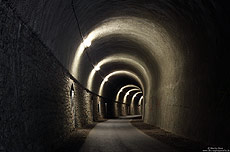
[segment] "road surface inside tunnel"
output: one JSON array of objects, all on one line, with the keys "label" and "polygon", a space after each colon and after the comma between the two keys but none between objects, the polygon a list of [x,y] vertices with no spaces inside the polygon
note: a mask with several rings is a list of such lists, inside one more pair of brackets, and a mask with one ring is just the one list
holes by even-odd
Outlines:
[{"label": "road surface inside tunnel", "polygon": [[128,116],[130,117],[123,117],[120,119],[110,119],[104,122],[100,123],[97,124],[91,131],[87,137],[85,142],[82,147],[81,146],[80,152],[171,152],[175,151],[170,147],[166,145],[155,139],[148,136],[137,129],[130,123],[132,117]]}]

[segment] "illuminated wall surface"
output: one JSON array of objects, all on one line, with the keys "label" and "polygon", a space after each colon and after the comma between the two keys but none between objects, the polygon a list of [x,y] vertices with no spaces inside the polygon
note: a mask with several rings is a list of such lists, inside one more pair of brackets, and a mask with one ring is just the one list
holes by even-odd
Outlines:
[{"label": "illuminated wall surface", "polygon": [[[144,122],[151,124],[171,132],[194,140],[216,144],[228,144],[226,138],[230,136],[229,125],[229,75],[228,58],[229,24],[229,9],[224,1],[211,0],[205,1],[197,0],[181,1],[169,0],[141,1],[133,0],[111,1],[99,0],[95,1],[85,0],[50,0],[46,1],[30,0],[19,1],[15,0],[1,1],[0,2],[0,30],[1,34],[0,41],[0,85],[1,115],[0,150],[14,151],[18,149],[26,151],[41,151],[57,143],[66,136],[76,127],[81,127],[99,119],[107,117],[116,117],[129,114],[142,114]],[[47,144],[43,144],[43,138],[48,137]],[[37,128],[35,134],[30,128]],[[129,106],[131,111],[126,111]],[[74,16],[73,7],[76,13]],[[56,133],[58,137],[52,135]],[[15,137],[12,142],[11,137]]]}]

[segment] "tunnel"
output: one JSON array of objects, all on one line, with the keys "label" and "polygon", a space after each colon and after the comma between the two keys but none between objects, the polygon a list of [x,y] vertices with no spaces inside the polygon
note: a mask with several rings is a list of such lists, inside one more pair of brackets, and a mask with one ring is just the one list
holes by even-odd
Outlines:
[{"label": "tunnel", "polygon": [[88,125],[103,120],[114,121],[129,116],[139,116],[143,123],[157,127],[171,133],[193,141],[204,143],[210,150],[228,150],[229,146],[230,126],[229,95],[230,91],[229,44],[230,27],[228,1],[204,0],[103,0],[0,0],[0,152],[36,152],[55,151],[61,143],[75,131]]}]

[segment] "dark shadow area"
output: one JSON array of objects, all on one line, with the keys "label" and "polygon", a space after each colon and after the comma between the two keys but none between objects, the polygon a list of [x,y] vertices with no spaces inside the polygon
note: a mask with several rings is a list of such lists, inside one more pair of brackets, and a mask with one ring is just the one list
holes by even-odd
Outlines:
[{"label": "dark shadow area", "polygon": [[127,116],[120,116],[119,119],[136,119],[141,120],[142,119],[142,115],[129,115]]},{"label": "dark shadow area", "polygon": [[65,140],[61,146],[59,147],[57,151],[54,152],[75,152],[79,151],[82,146],[84,143],[87,137],[87,136],[91,130],[92,129],[95,127],[96,123],[94,123],[92,124],[87,126],[83,128],[79,128],[74,131],[73,132],[69,137],[69,138]]},{"label": "dark shadow area", "polygon": [[99,120],[95,122],[93,122],[93,123],[86,126],[82,128],[78,128],[74,131],[72,133],[68,138],[64,140],[62,144],[57,146],[56,151],[52,151],[55,152],[76,152],[80,151],[80,150],[86,139],[89,133],[96,125],[98,123],[106,121],[107,120]]},{"label": "dark shadow area", "polygon": [[174,148],[179,152],[199,152],[203,150],[207,150],[207,149],[209,146],[203,143],[202,143],[185,138],[171,133],[159,128],[145,123],[140,119],[132,119],[131,124],[143,132],[147,135],[156,139],[163,143],[164,143]]}]

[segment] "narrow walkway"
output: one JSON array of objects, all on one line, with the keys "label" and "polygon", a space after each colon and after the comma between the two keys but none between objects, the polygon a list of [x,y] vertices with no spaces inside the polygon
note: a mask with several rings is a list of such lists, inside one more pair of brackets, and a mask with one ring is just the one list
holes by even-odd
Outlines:
[{"label": "narrow walkway", "polygon": [[130,120],[132,119],[112,119],[105,122],[99,123],[92,129],[87,138],[80,151],[83,152],[174,152],[171,148],[155,139],[152,138],[146,135],[131,125]]}]

